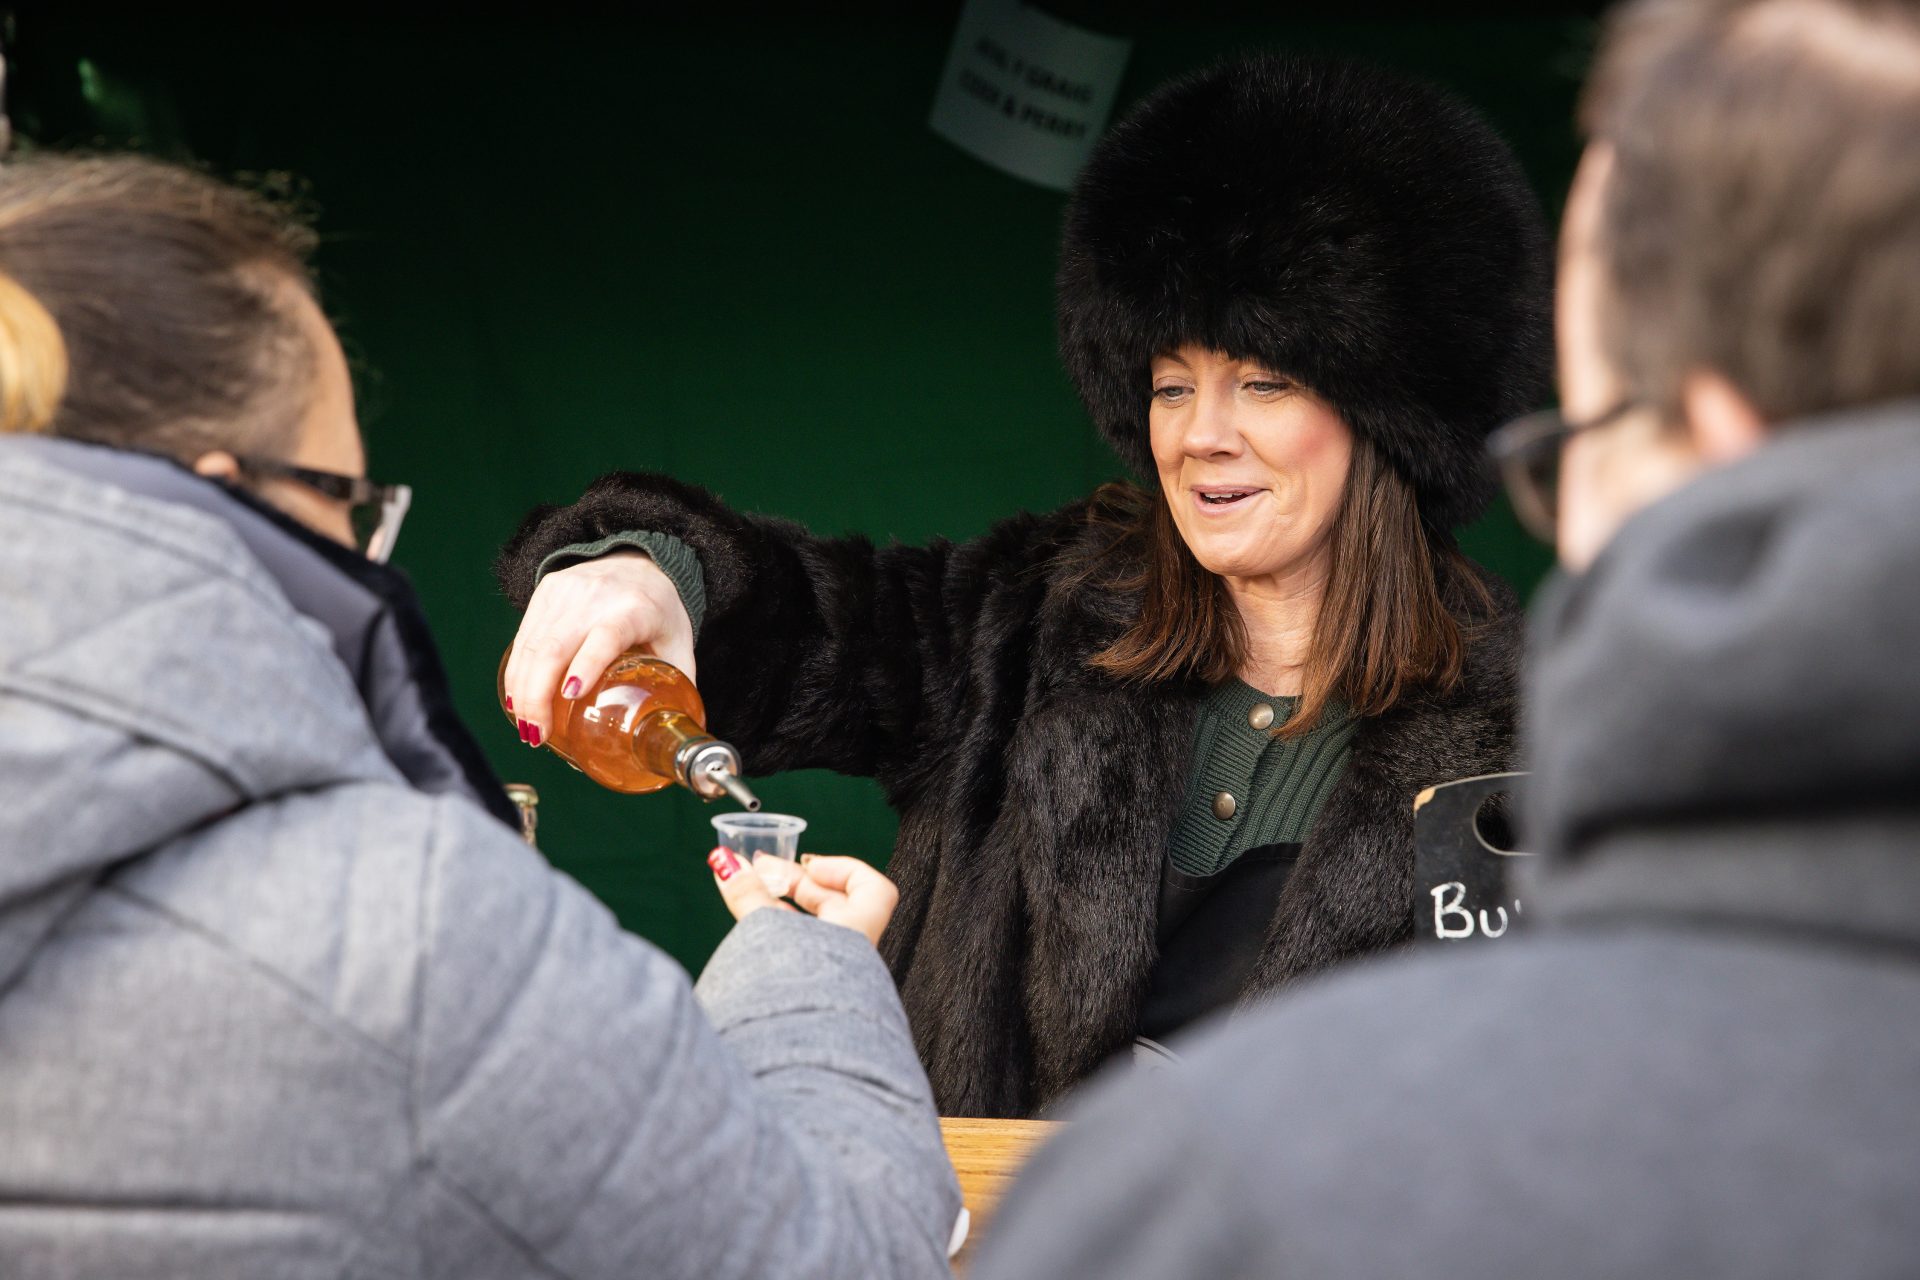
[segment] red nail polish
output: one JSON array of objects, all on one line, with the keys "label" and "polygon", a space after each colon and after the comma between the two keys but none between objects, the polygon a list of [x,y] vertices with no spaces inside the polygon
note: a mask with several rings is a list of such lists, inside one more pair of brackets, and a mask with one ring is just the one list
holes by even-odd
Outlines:
[{"label": "red nail polish", "polygon": [[542,732],[536,724],[530,727],[530,733],[529,744],[536,748],[540,746],[542,739]]},{"label": "red nail polish", "polygon": [[562,696],[569,699],[578,697],[582,689],[582,681],[577,677],[570,677],[565,683],[562,690]]},{"label": "red nail polish", "polygon": [[739,870],[740,863],[737,857],[729,850],[723,847],[716,847],[709,855],[708,862],[718,878],[724,882]]},{"label": "red nail polish", "polygon": [[528,742],[528,722],[522,719],[516,721],[518,734],[523,743]]},{"label": "red nail polish", "polygon": [[513,710],[513,702],[511,696],[509,695],[504,698],[504,707],[509,712]]}]

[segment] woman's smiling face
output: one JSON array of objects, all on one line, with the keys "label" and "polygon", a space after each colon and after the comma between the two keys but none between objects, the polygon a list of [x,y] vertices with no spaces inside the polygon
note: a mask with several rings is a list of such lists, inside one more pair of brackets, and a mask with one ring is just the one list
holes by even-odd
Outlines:
[{"label": "woman's smiling face", "polygon": [[1352,431],[1330,407],[1278,371],[1189,344],[1156,357],[1151,365],[1150,441],[1162,489],[1184,541],[1204,568],[1223,577],[1242,580],[1282,577],[1309,567],[1326,552],[1327,537],[1343,500],[1353,444]]}]

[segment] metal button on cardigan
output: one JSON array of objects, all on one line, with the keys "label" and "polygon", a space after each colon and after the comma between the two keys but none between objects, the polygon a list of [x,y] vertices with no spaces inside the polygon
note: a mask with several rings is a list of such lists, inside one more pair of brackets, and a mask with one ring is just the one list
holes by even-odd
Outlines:
[{"label": "metal button on cardigan", "polygon": [[1230,792],[1221,791],[1214,798],[1212,805],[1212,812],[1217,819],[1224,821],[1231,819],[1236,811],[1237,807],[1236,799]]},{"label": "metal button on cardigan", "polygon": [[1271,726],[1275,717],[1275,710],[1269,703],[1261,702],[1255,704],[1248,712],[1248,721],[1251,727],[1256,730],[1265,730]]}]

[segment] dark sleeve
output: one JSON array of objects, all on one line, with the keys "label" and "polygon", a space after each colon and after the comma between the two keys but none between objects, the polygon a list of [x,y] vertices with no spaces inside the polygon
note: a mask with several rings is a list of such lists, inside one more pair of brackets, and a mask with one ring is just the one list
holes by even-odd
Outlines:
[{"label": "dark sleeve", "polygon": [[985,1232],[972,1274],[978,1280],[1156,1280],[1179,1275],[1234,1280],[1274,1275],[1253,1244],[1248,1187],[1208,1139],[1207,1110],[1190,1096],[1183,1067],[1161,1072],[1125,1067],[1089,1092],[1060,1134],[1040,1150],[1009,1191]]},{"label": "dark sleeve", "polygon": [[1023,690],[1027,646],[1053,563],[1083,519],[1080,505],[1044,516],[1021,514],[968,543],[876,547],[864,537],[820,538],[791,521],[738,513],[701,488],[651,473],[612,473],[599,479],[573,506],[533,511],[497,561],[501,584],[516,607],[525,608],[544,560],[556,550],[638,529],[677,537],[698,555],[705,582],[706,616],[695,652],[712,730],[738,745],[752,774],[815,766],[877,777],[892,791],[911,788],[937,753],[950,745],[972,699]]}]

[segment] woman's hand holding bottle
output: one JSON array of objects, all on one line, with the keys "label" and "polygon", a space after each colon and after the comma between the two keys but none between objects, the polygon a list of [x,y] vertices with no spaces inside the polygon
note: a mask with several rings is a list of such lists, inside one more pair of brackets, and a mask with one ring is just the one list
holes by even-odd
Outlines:
[{"label": "woman's hand holding bottle", "polygon": [[[858,858],[807,854],[800,858],[788,896],[803,910],[827,922],[856,930],[877,945],[899,900],[896,886],[882,873]],[[793,909],[788,903],[776,898],[753,867],[723,846],[714,848],[708,860],[721,896],[737,921],[764,908]]]},{"label": "woman's hand holding bottle", "polygon": [[553,724],[552,704],[556,695],[572,696],[594,684],[614,660],[633,647],[644,648],[695,680],[694,641],[691,619],[672,582],[652,559],[639,552],[617,552],[544,575],[529,601],[505,669],[503,687],[512,715],[537,730],[536,742],[550,737]]}]

